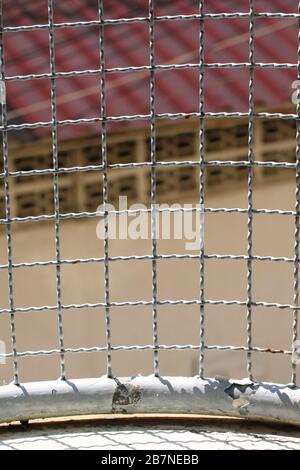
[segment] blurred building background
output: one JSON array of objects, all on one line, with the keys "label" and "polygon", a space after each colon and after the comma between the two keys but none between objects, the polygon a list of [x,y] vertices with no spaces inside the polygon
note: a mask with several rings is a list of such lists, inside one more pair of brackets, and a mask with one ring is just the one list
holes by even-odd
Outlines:
[{"label": "blurred building background", "polygon": [[[4,33],[8,125],[51,121],[49,66],[49,37],[46,29]],[[55,51],[57,79],[57,117],[59,121],[96,118],[100,116],[99,57],[99,26],[61,27],[55,30]],[[190,65],[199,63],[199,20],[177,21],[158,21],[155,26],[155,61],[157,65],[182,64],[181,70],[156,70],[156,114],[199,112],[199,69]],[[109,69],[149,66],[149,27],[146,21],[105,26],[107,116],[149,115],[149,71],[114,72]],[[55,260],[54,221],[12,222],[13,262],[17,265],[12,274],[16,307],[56,305],[55,265],[24,267],[22,263]],[[215,68],[211,66],[205,69],[205,112],[248,112],[249,68]],[[205,63],[248,63],[249,19],[205,19]],[[257,18],[255,22],[255,63],[296,63],[298,24],[294,19]],[[101,128],[99,123],[69,125],[58,126],[58,151],[60,168],[101,166]],[[10,172],[52,168],[51,125],[8,132]],[[150,122],[143,118],[132,121],[108,123],[108,164],[150,162]],[[216,254],[247,255],[247,214],[212,211],[205,214],[205,251],[207,255]],[[207,166],[205,170],[205,208],[247,208],[247,168],[242,166]],[[193,118],[184,120],[157,120],[157,161],[199,161],[199,121]],[[94,261],[62,263],[62,301],[64,305],[104,302],[103,263]],[[248,125],[246,119],[206,119],[206,160],[247,161]],[[255,123],[254,159],[258,161],[295,162],[296,130],[294,120],[259,119]],[[297,79],[297,68],[270,68],[255,68],[255,110],[262,112],[296,112],[291,100],[293,82]],[[90,171],[61,172],[59,176],[60,213],[93,213],[102,202],[102,174]],[[13,218],[53,214],[53,177],[48,175],[9,177]],[[295,171],[291,169],[256,167],[254,171],[254,208],[295,210]],[[294,234],[294,217],[289,215],[254,214],[254,255],[293,258]],[[245,300],[247,291],[247,260],[222,260],[209,258],[205,262],[205,295],[206,299]],[[258,301],[293,304],[293,262],[253,261],[253,298]],[[151,300],[151,260],[110,262],[111,302]],[[199,260],[195,259],[158,260],[158,299],[199,299]],[[98,216],[61,220],[61,260],[102,258],[104,245],[96,236]],[[66,348],[106,346],[104,308],[69,308],[63,313]],[[199,344],[199,305],[159,306],[158,315],[159,340],[160,344]],[[246,308],[241,306],[206,305],[206,344],[246,345]],[[16,314],[16,337],[19,351],[51,350],[58,347],[56,314],[55,310]],[[152,306],[111,307],[112,341],[114,345],[152,344]],[[157,167],[157,203],[199,203],[199,168],[195,166]],[[292,335],[292,311],[273,308],[253,307],[253,346],[290,350]],[[150,204],[150,168],[109,169],[109,202],[116,205],[120,195],[127,195],[130,203]],[[47,23],[47,1],[41,0],[27,2],[8,0],[4,3],[5,27]],[[206,351],[206,374],[245,377],[246,352],[216,351]],[[258,379],[289,382],[290,356],[254,352],[254,373]],[[54,1],[55,23],[98,20],[97,0]],[[152,374],[152,351],[114,351],[113,370],[116,375]],[[59,374],[58,355],[20,358],[20,377],[23,381],[56,378]],[[103,375],[105,371],[105,353],[71,353],[66,355],[67,375],[71,377]],[[187,351],[160,351],[161,373],[171,375],[193,375],[197,373],[198,352]],[[105,18],[148,17],[148,0],[105,1]],[[109,256],[151,255],[151,240],[112,240],[109,244]],[[8,309],[6,224],[0,224],[0,309]],[[197,14],[197,0],[156,1],[155,15]],[[208,1],[204,3],[207,13],[248,11],[248,1]],[[256,5],[257,11],[297,12],[297,0],[260,1]],[[185,240],[158,240],[158,254],[185,254]],[[5,339],[9,353],[9,314],[0,314],[0,339]],[[0,381],[12,381],[11,361],[0,368]],[[3,177],[0,182],[1,219],[5,218]],[[96,70],[93,75],[83,73],[87,70]],[[84,72],[74,76],[71,71]]]}]

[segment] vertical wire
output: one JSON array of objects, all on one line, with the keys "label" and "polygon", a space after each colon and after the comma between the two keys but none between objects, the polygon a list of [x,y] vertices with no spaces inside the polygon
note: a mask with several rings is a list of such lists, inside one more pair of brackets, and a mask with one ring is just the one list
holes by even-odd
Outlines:
[{"label": "vertical wire", "polygon": [[249,380],[253,380],[252,369],[252,297],[252,263],[253,241],[253,162],[254,130],[254,49],[254,0],[249,0],[250,11],[249,24],[249,61],[250,65],[249,74],[249,110],[248,133],[248,160],[250,164],[248,168],[248,209],[247,232],[247,254],[248,258],[247,263],[247,372]]},{"label": "vertical wire", "polygon": [[[296,121],[296,195],[295,193],[296,203],[295,229],[294,250],[294,268],[293,272],[294,278],[294,296],[293,301],[295,306],[299,306],[299,248],[300,226],[300,119],[300,89],[298,86],[297,97],[296,113],[298,117]],[[293,311],[292,336],[292,350],[294,354],[297,350],[297,346],[296,342],[298,337],[298,311],[296,307]],[[299,84],[300,76],[300,19],[298,19],[298,44],[297,79]],[[296,386],[297,378],[297,363],[292,360],[292,372],[291,381],[292,385]],[[298,13],[300,13],[300,1],[298,4]]]},{"label": "vertical wire", "polygon": [[59,194],[59,176],[58,171],[59,167],[58,156],[57,131],[56,80],[55,73],[56,73],[55,60],[54,24],[53,13],[53,0],[48,0],[48,15],[49,37],[50,68],[51,78],[51,117],[52,123],[51,130],[52,152],[54,174],[53,178],[54,182],[54,202],[55,224],[55,240],[56,262],[56,285],[57,307],[58,331],[60,355],[60,378],[64,381],[66,377],[65,372],[65,362],[63,325],[61,283],[61,265],[60,242],[60,229]]},{"label": "vertical wire", "polygon": [[6,231],[7,247],[8,269],[8,288],[10,319],[10,329],[13,359],[13,380],[15,385],[19,385],[19,379],[17,353],[15,319],[14,301],[13,278],[12,240],[11,225],[10,187],[9,178],[9,157],[7,127],[7,112],[5,82],[5,60],[4,45],[3,22],[3,1],[0,0],[0,68],[1,78],[3,86],[2,90],[3,96],[1,108],[3,151],[4,188],[5,194],[5,203]]},{"label": "vertical wire", "polygon": [[[101,147],[103,170],[103,195],[104,217],[104,279],[105,301],[105,313],[106,333],[107,355],[107,376],[112,378],[112,357],[111,334],[110,307],[109,271],[109,239],[108,204],[108,176],[107,167],[108,163],[107,156],[107,139],[106,116],[106,93],[105,88],[106,84],[105,75],[105,57],[104,34],[104,25],[100,24],[99,29],[100,68],[101,72],[100,83],[101,113]],[[100,23],[103,23],[104,19],[104,9],[103,0],[98,0],[98,13]]]},{"label": "vertical wire", "polygon": [[[204,183],[205,161],[205,133],[204,110],[204,18],[200,18],[199,45],[199,58],[200,64],[199,87],[199,110],[200,114],[199,131],[199,156],[200,162],[199,173],[200,213],[200,225],[199,230],[201,231],[200,236],[200,277],[199,281],[200,307],[200,351],[199,374],[202,379],[204,376],[205,342],[205,308],[204,303],[205,299],[204,288],[204,273],[205,269],[204,258],[205,253],[204,242],[201,238],[203,235],[203,230],[201,225],[204,215],[202,217],[202,209],[204,209],[204,196],[205,188]],[[199,0],[199,15],[204,15],[204,0]]]},{"label": "vertical wire", "polygon": [[151,117],[150,132],[150,144],[151,166],[151,230],[152,252],[152,310],[153,332],[154,360],[154,375],[159,376],[159,364],[158,341],[158,327],[157,304],[157,239],[156,218],[157,214],[156,209],[156,133],[155,110],[155,74],[154,69],[155,65],[154,22],[154,0],[149,0],[149,39],[150,61],[150,113]]}]

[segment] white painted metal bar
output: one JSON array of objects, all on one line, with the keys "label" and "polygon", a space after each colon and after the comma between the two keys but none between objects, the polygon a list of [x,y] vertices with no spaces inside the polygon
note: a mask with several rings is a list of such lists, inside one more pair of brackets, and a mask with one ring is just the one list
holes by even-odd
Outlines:
[{"label": "white painted metal bar", "polygon": [[275,420],[281,422],[300,424],[300,389],[289,386],[269,383],[254,383],[248,380],[238,381],[227,380],[223,378],[217,379],[207,379],[180,377],[161,377],[109,378],[105,377],[95,379],[62,380],[24,384],[17,386],[13,384],[0,387],[0,422],[25,421],[30,419],[41,418],[96,414],[125,414],[148,413],[218,415],[254,419]]}]

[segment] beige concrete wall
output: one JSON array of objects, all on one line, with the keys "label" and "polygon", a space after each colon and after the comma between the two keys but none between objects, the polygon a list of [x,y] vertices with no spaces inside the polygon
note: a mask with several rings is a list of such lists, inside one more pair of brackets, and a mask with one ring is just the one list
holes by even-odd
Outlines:
[{"label": "beige concrete wall", "polygon": [[[243,214],[214,214],[205,214],[205,248],[207,253],[232,254],[247,254],[247,216]],[[56,305],[55,266],[20,268],[14,270],[14,285],[15,307]],[[199,262],[195,260],[158,260],[158,294],[160,299],[197,299],[199,295]],[[246,300],[246,261],[207,260],[205,264],[205,298]],[[62,304],[100,302],[104,300],[102,264],[62,265]],[[294,218],[287,216],[255,215],[253,242],[255,255],[293,256]],[[293,303],[293,264],[253,261],[253,299],[272,302]],[[151,261],[111,262],[110,267],[111,301],[151,299]],[[246,308],[237,306],[206,306],[206,344],[234,345],[246,345]],[[199,306],[161,306],[158,310],[159,343],[164,344],[199,344]],[[13,262],[45,261],[55,258],[54,229],[50,223],[29,223],[13,228]],[[105,322],[103,309],[84,309],[65,310],[63,316],[66,348],[105,346]],[[16,337],[19,351],[58,348],[56,311],[36,313],[16,314]],[[291,349],[292,311],[269,308],[253,308],[253,346]],[[111,308],[112,344],[152,344],[151,307],[139,307]],[[96,238],[96,219],[61,222],[61,256],[65,259],[103,256],[102,242]],[[294,180],[286,180],[255,188],[254,199],[255,207],[289,209],[294,209]],[[217,374],[238,377],[246,376],[246,356],[244,352],[228,352],[208,351],[206,355],[206,374],[211,377]],[[290,357],[255,353],[253,357],[255,376],[259,379],[288,382],[290,378]],[[67,375],[71,378],[103,375],[105,371],[105,353],[66,354]],[[152,352],[113,352],[113,372],[118,375],[148,374],[152,372]],[[19,359],[21,381],[55,378],[59,376],[58,355]],[[192,351],[161,351],[160,355],[161,373],[171,375],[193,375],[197,373],[198,355]],[[206,200],[206,207],[247,207],[246,184],[245,187],[209,195]],[[110,241],[110,255],[151,254],[151,241]],[[184,253],[184,242],[174,241],[158,241],[158,252],[163,253]],[[7,308],[7,271],[0,270],[0,308]],[[5,340],[9,351],[9,315],[0,315],[0,339]],[[0,366],[0,381],[12,381],[11,360]],[[6,263],[6,243],[3,227],[0,227],[0,263]]]}]

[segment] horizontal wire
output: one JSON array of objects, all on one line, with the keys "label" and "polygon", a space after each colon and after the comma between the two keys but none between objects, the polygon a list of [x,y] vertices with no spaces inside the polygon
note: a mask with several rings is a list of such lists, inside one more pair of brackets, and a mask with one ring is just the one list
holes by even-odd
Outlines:
[{"label": "horizontal wire", "polygon": [[[127,351],[164,350],[199,350],[201,346],[192,344],[182,345],[159,345],[155,347],[152,345],[135,345],[125,346],[121,345],[115,346],[111,346],[110,350],[115,351]],[[46,356],[56,354],[60,354],[61,350],[55,349],[50,350],[26,351],[17,353],[17,357]],[[103,352],[107,352],[107,347],[91,347],[87,348],[83,347],[77,348],[65,348],[61,351],[65,353],[82,353]],[[227,351],[249,351],[249,348],[242,346],[220,345],[205,345],[205,349],[210,350]],[[251,347],[250,350],[256,352],[276,354],[291,355],[292,351],[280,349],[267,348],[255,347]],[[12,357],[12,353],[0,353],[0,358],[8,358]]]},{"label": "horizontal wire", "polygon": [[[12,217],[9,219],[0,219],[0,225],[3,225],[11,223],[22,223],[46,221],[51,221],[55,220],[55,214],[45,215],[21,217]],[[94,218],[104,216],[104,212],[99,210],[95,212],[63,213],[58,214],[58,218],[61,220],[73,220],[85,218]],[[296,211],[275,209],[253,209],[253,213],[264,215],[277,215],[296,216]],[[247,208],[204,208],[204,213],[226,213],[247,214]],[[107,215],[119,215],[126,214],[131,216],[143,213],[150,213],[152,209],[146,209],[132,210],[111,210],[107,211]],[[192,208],[161,208],[157,207],[157,213],[166,212],[170,213],[177,212],[202,212],[202,209]]]},{"label": "horizontal wire", "polygon": [[[50,168],[46,169],[24,170],[7,172],[0,173],[0,178],[11,177],[21,177],[40,176],[60,174],[78,173],[82,172],[101,171],[103,170],[103,165],[86,165],[88,166],[64,167],[54,169]],[[288,162],[264,161],[255,161],[252,163],[242,160],[210,160],[203,163],[205,166],[246,167],[279,168],[296,169],[296,163]],[[195,160],[189,160],[187,161],[157,161],[155,164],[150,162],[141,162],[123,163],[109,164],[106,166],[110,169],[135,169],[147,167],[173,167],[171,166],[182,167],[199,166],[199,161]]]},{"label": "horizontal wire", "polygon": [[[150,20],[148,16],[142,17],[122,18],[110,19],[106,19],[102,21],[97,20],[70,22],[55,23],[52,25],[53,29],[68,28],[78,27],[97,26],[116,25],[149,22]],[[249,18],[251,13],[245,12],[234,12],[232,13],[206,13],[202,15],[197,14],[181,15],[169,15],[155,16],[153,21],[188,21],[202,19],[220,19]],[[3,26],[3,32],[11,33],[12,32],[17,32],[37,30],[49,30],[49,24],[35,24],[31,25],[11,26]],[[260,18],[289,19],[296,19],[300,18],[299,13],[263,12],[253,14],[255,17]]]},{"label": "horizontal wire", "polygon": [[[200,118],[198,117],[219,119],[224,118],[249,118],[249,112],[208,112],[201,114],[198,112],[193,112],[187,113],[181,112],[183,113],[158,113],[153,117],[157,120],[169,119],[172,120],[183,119]],[[92,124],[104,122],[127,122],[140,120],[141,121],[145,120],[150,121],[152,115],[148,114],[137,114],[135,115],[108,116],[104,118],[99,117],[75,119],[61,120],[56,121],[56,125],[59,126],[87,124]],[[10,124],[4,127],[0,126],[0,131],[22,130],[27,129],[46,128],[52,126],[52,121],[15,124]],[[259,112],[257,113],[253,113],[253,117],[263,119],[269,118],[270,119],[279,119],[300,120],[300,116],[292,113],[275,113]]]},{"label": "horizontal wire", "polygon": [[[209,300],[207,299],[203,302],[197,299],[177,299],[175,300],[158,300],[156,304],[162,306],[169,305],[173,306],[178,305],[220,305],[231,306],[235,305],[240,306],[248,306],[248,301],[232,300],[226,300],[222,299],[218,300]],[[111,302],[108,304],[104,302],[93,303],[73,304],[62,305],[61,310],[79,309],[88,308],[104,308],[108,305],[111,307],[124,307],[147,306],[152,306],[152,301],[140,300],[138,301],[133,301]],[[300,305],[284,304],[274,302],[256,301],[252,301],[251,306],[295,310],[300,310]],[[13,313],[23,313],[47,311],[57,311],[57,306],[31,306],[29,307],[17,307],[13,309]],[[0,309],[0,314],[2,315],[11,313],[11,309],[8,308]]]},{"label": "horizontal wire", "polygon": [[[58,262],[55,260],[42,261],[28,262],[12,263],[11,266],[13,269],[20,268],[24,268],[50,266],[56,266],[57,264],[66,265],[86,264],[93,263],[100,263],[104,261],[103,257],[93,257],[89,258],[62,259]],[[201,255],[191,254],[160,254],[155,257],[155,259],[160,260],[200,259]],[[153,260],[153,255],[130,255],[128,256],[113,256],[108,258],[109,262],[118,261],[134,261]],[[204,259],[227,260],[247,260],[250,258],[246,255],[216,254],[205,254]],[[255,261],[281,262],[294,263],[294,258],[283,257],[264,256],[252,255],[251,259]],[[9,265],[7,264],[0,265],[0,269],[8,269]]]},{"label": "horizontal wire", "polygon": [[[141,72],[145,72],[153,70],[172,70],[197,69],[207,68],[212,69],[217,68],[255,68],[288,69],[297,69],[297,63],[257,63],[251,64],[248,62],[241,62],[239,63],[206,63],[202,65],[198,63],[168,64],[159,64],[152,67],[147,65],[143,66],[113,67],[105,69],[105,73],[110,74],[118,73]],[[74,77],[78,76],[101,75],[101,69],[94,69],[92,70],[83,70],[64,72],[56,72],[53,76],[49,73],[9,76],[5,77],[5,82],[11,82],[25,80],[46,79],[57,78]]]}]

